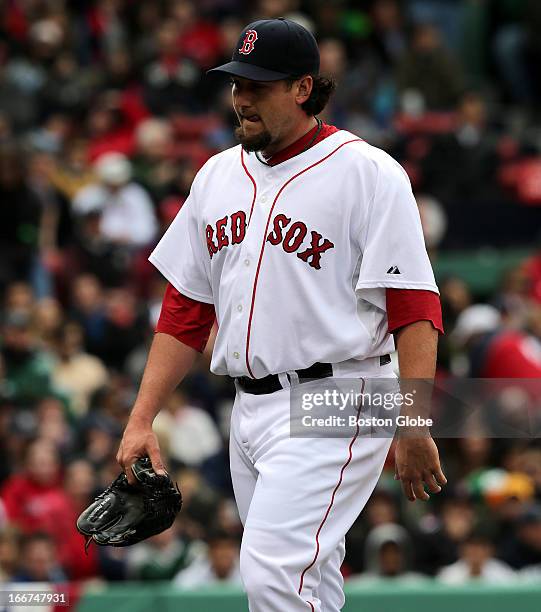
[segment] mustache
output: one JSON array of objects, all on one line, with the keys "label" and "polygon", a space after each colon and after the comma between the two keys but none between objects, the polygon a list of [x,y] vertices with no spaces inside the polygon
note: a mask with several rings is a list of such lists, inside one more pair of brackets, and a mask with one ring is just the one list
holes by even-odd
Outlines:
[{"label": "mustache", "polygon": [[236,109],[236,113],[239,120],[241,119],[245,119],[252,116],[256,116],[260,117],[259,113],[255,111],[251,111],[247,112],[248,111],[243,112]]}]

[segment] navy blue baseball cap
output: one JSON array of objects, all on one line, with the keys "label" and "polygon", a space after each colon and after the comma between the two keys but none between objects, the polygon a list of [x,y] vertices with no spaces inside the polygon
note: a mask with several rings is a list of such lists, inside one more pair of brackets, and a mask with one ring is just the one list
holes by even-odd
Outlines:
[{"label": "navy blue baseball cap", "polygon": [[283,18],[255,21],[244,28],[240,36],[230,62],[212,69],[208,73],[218,72],[257,81],[275,81],[291,77],[296,77],[308,74],[315,75],[319,74],[320,58],[317,43],[313,35],[305,28],[296,22]]}]

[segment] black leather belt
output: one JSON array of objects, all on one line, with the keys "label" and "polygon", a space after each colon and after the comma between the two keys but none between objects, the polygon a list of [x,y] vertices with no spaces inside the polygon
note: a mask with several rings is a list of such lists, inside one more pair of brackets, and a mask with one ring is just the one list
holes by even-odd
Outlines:
[{"label": "black leather belt", "polygon": [[[235,379],[242,390],[248,393],[258,395],[272,393],[283,388],[281,383],[277,374],[272,374],[260,379],[254,379],[244,376]],[[295,371],[302,382],[330,377],[333,375],[332,363],[320,363],[318,362],[307,368]],[[386,365],[392,360],[388,354],[380,357],[380,365]]]}]

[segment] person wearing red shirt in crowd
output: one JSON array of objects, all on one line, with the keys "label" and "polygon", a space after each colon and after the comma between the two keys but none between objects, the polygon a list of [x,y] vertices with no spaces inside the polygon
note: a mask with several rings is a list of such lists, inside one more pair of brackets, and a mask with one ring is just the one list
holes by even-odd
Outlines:
[{"label": "person wearing red shirt in crowd", "polygon": [[23,471],[8,478],[0,491],[0,497],[4,506],[8,522],[13,524],[27,534],[43,532],[51,537],[56,546],[59,561],[71,578],[95,575],[97,568],[95,558],[91,557],[87,562],[80,563],[81,551],[85,542],[75,529],[76,508],[62,487],[61,466],[57,450],[50,442],[43,440],[36,440],[28,447]]},{"label": "person wearing red shirt in crowd", "polygon": [[458,346],[467,349],[469,360],[469,376],[476,378],[541,378],[541,345],[535,338],[520,330],[506,329],[502,323],[501,316],[497,309],[492,306],[484,304],[476,304],[464,310],[458,318],[452,336]]}]

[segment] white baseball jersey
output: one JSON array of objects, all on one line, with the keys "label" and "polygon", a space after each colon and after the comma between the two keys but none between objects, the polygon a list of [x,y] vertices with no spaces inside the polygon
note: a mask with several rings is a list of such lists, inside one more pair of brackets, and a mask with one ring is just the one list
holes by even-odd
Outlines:
[{"label": "white baseball jersey", "polygon": [[238,145],[211,158],[197,174],[188,199],[149,259],[178,291],[195,300],[214,304],[219,328],[210,369],[215,373],[260,378],[270,374],[308,367],[316,362],[339,362],[381,355],[394,350],[393,338],[387,331],[385,288],[423,289],[438,292],[424,242],[418,210],[405,170],[387,154],[342,129],[298,155],[272,167],[260,162],[254,153],[247,153]]}]

